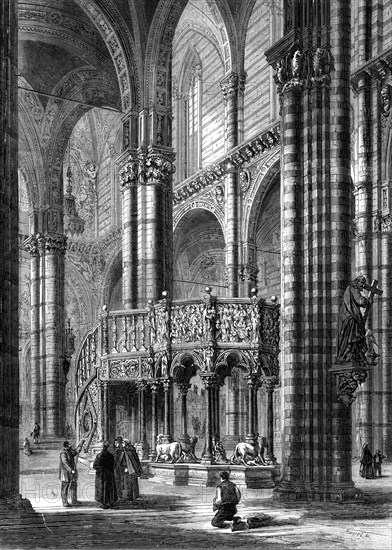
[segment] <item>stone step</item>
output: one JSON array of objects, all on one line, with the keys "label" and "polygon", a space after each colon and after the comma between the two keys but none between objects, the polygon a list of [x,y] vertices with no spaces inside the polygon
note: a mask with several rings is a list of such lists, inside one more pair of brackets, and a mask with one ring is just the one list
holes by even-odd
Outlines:
[{"label": "stone step", "polygon": [[[58,450],[61,450],[63,446],[65,439],[51,438],[45,438],[41,440],[40,440],[38,444],[33,442],[32,439],[29,438],[31,448],[34,452],[34,449]],[[20,448],[24,449],[23,448],[23,442],[25,440],[20,441]]]}]

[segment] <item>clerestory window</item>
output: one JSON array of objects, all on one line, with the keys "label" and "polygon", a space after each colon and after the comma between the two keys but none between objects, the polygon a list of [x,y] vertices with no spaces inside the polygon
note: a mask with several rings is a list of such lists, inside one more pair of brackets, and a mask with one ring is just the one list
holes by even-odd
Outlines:
[{"label": "clerestory window", "polygon": [[188,89],[185,102],[186,140],[186,145],[185,149],[186,153],[185,163],[185,177],[189,177],[201,167],[201,88],[202,84],[201,73],[201,67],[198,63],[193,66],[189,76],[188,85]]}]

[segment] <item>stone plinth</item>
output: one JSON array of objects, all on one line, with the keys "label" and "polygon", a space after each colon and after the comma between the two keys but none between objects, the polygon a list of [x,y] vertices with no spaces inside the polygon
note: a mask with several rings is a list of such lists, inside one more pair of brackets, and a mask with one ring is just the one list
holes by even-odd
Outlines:
[{"label": "stone plinth", "polygon": [[340,483],[324,485],[318,484],[304,484],[293,489],[293,485],[283,483],[277,487],[273,496],[273,500],[283,502],[325,502],[348,503],[363,503],[364,499],[362,490],[355,487],[351,481],[347,483]]},{"label": "stone plinth", "polygon": [[266,489],[275,487],[276,483],[276,479],[280,476],[280,465],[247,467],[234,465],[213,465],[191,464],[177,464],[149,463],[149,469],[154,481],[174,485],[215,486],[220,481],[219,472],[223,470],[230,472],[230,480],[239,485],[244,486],[250,489]]}]

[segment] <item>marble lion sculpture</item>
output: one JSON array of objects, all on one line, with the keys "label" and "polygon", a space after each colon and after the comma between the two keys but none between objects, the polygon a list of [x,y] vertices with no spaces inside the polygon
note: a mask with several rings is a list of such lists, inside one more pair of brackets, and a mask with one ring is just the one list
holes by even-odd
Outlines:
[{"label": "marble lion sculpture", "polygon": [[157,454],[155,462],[163,461],[173,463],[177,462],[181,456],[182,452],[182,448],[180,442],[164,443],[162,442],[163,434],[158,434],[157,439],[156,452]]},{"label": "marble lion sculpture", "polygon": [[248,466],[257,466],[266,464],[263,455],[264,447],[263,443],[261,448],[258,442],[255,446],[245,442],[241,442],[236,445],[234,454],[229,461],[233,464]]}]

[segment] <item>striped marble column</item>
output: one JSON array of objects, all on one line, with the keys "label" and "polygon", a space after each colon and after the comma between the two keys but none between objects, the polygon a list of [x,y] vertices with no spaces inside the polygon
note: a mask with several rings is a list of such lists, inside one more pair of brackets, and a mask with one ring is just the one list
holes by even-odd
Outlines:
[{"label": "striped marble column", "polygon": [[64,352],[64,262],[67,238],[62,234],[47,233],[41,239],[41,259],[45,267],[45,280],[44,305],[45,315],[42,327],[44,331],[43,338],[45,345],[46,402],[45,403],[46,409],[45,436],[61,437],[64,432],[64,397],[65,379],[63,366]]},{"label": "striped marble column", "polygon": [[[1,312],[0,335],[0,384],[1,390],[0,411],[0,510],[12,505],[12,501],[19,498],[19,399],[18,326],[18,178],[17,170],[18,154],[18,127],[17,68],[17,3],[12,0],[4,0],[0,6],[0,65],[1,69],[0,84],[1,141],[0,154],[1,177],[0,226],[0,296]],[[0,522],[9,523],[9,519],[4,515]]]},{"label": "striped marble column", "polygon": [[[343,293],[350,280],[350,206],[351,194],[350,159],[350,3],[340,0],[333,0],[329,3],[299,2],[289,3],[296,11],[296,29],[291,29],[283,39],[267,52],[267,58],[276,70],[275,80],[281,97],[282,161],[282,378],[284,418],[282,479],[275,496],[284,500],[331,500],[357,497],[351,478],[351,411],[339,402],[335,385],[336,381],[330,370],[334,362],[338,307]],[[307,41],[301,44],[300,33],[306,33]]]},{"label": "striped marble column", "polygon": [[[226,171],[225,200],[226,228],[226,263],[228,290],[228,296],[233,297],[237,297],[239,292],[239,214],[238,170],[235,166],[229,165]],[[220,83],[226,104],[226,149],[229,150],[238,145],[238,134],[239,130],[238,125],[239,94],[243,93],[245,84],[245,75],[231,72]]]},{"label": "striped marble column", "polygon": [[123,257],[122,264],[123,305],[124,309],[129,309],[136,308],[137,302],[138,281],[137,276],[138,223],[138,191],[139,159],[136,151],[129,151],[127,150],[117,159],[117,163],[120,167],[119,171],[121,183],[122,201],[122,253]]},{"label": "striped marble column", "polygon": [[[357,140],[357,153],[358,159],[354,181],[356,237],[354,241],[355,249],[355,276],[360,274],[365,276],[368,281],[372,281],[373,251],[373,208],[372,201],[373,184],[371,176],[371,160],[370,156],[371,140],[371,127],[369,114],[371,107],[371,79],[365,72],[357,77],[356,87],[357,97],[357,122],[356,126]],[[358,395],[356,407],[360,410],[356,426],[361,447],[366,440],[373,449],[372,408],[373,377],[368,377],[367,381],[358,388]]]},{"label": "striped marble column", "polygon": [[139,261],[141,261],[144,275],[143,280],[144,285],[138,295],[139,307],[145,307],[148,299],[157,300],[165,289],[171,292],[172,282],[172,256],[173,252],[172,237],[172,190],[173,154],[171,149],[150,146],[147,152],[144,169],[144,183],[142,187],[144,192],[143,203],[143,209],[139,216],[139,224],[143,229],[143,249],[139,246]]},{"label": "striped marble column", "polygon": [[42,410],[40,405],[41,399],[41,392],[40,388],[41,384],[40,365],[40,305],[41,301],[40,286],[40,259],[37,236],[31,235],[24,243],[25,248],[30,254],[30,305],[31,309],[30,322],[30,347],[31,351],[30,360],[30,390],[31,408],[34,418],[32,418],[32,424],[38,422],[42,428],[43,426]]}]

